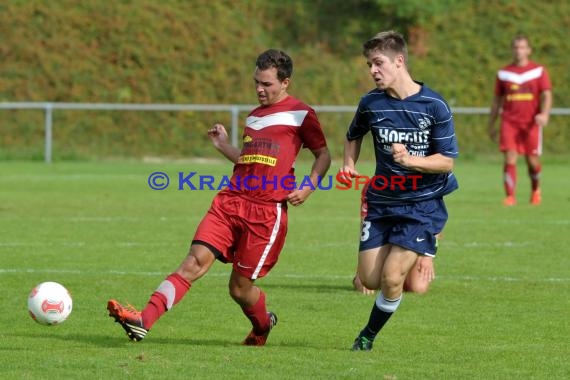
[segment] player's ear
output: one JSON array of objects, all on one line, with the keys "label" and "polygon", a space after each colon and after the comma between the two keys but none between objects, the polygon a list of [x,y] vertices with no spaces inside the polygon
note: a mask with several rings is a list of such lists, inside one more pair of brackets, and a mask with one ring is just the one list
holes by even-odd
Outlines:
[{"label": "player's ear", "polygon": [[397,66],[400,67],[405,66],[405,59],[403,54],[396,54],[394,58],[394,60]]},{"label": "player's ear", "polygon": [[289,86],[290,82],[290,78],[285,78],[281,83],[282,89],[286,91]]}]

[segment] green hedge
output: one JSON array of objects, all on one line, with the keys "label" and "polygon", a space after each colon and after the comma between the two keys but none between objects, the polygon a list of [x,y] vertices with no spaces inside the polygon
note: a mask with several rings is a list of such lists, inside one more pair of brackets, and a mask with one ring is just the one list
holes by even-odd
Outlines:
[{"label": "green hedge", "polygon": [[[520,30],[527,32],[533,40],[534,58],[548,66],[555,88],[555,107],[570,107],[570,74],[566,62],[570,41],[564,34],[570,25],[570,4],[563,2],[544,2],[537,8],[533,2],[477,2],[446,0],[412,0],[400,3],[384,0],[309,0],[270,1],[255,0],[129,1],[102,2],[95,0],[27,1],[14,0],[0,3],[0,23],[2,27],[0,101],[32,101],[215,104],[253,104],[255,99],[251,78],[255,56],[268,47],[282,48],[291,54],[296,64],[291,93],[314,105],[356,105],[361,95],[372,87],[361,51],[362,42],[380,30],[391,28],[402,31],[410,41],[410,58],[413,75],[439,92],[455,107],[487,107],[491,101],[495,71],[510,60],[510,38]],[[229,124],[229,114],[222,113],[54,111],[54,159],[100,159],[109,157],[138,158],[146,156],[199,157],[216,154],[206,141],[205,131],[215,120]],[[40,159],[43,155],[43,114],[39,111],[0,111],[0,159]],[[486,116],[455,115],[462,152],[469,154],[494,152],[496,148],[486,137]],[[545,130],[545,150],[549,153],[567,153],[569,136],[565,117],[552,117],[552,125]],[[352,115],[322,113],[321,117],[335,155],[339,158],[344,133]]]},{"label": "green hedge", "polygon": [[[143,159],[150,157],[177,158],[200,157],[219,157],[206,136],[207,129],[215,122],[222,122],[229,128],[231,124],[230,114],[226,112],[183,112],[87,111],[70,111],[56,110],[53,115],[53,160],[85,160],[119,158]],[[0,151],[0,159],[31,159],[44,160],[44,120],[42,111],[13,111],[10,116],[15,122],[3,122],[2,143],[3,147]],[[487,137],[487,115],[455,114],[454,118],[462,157],[472,157],[479,154],[489,155],[497,152],[497,145]],[[334,159],[341,159],[345,133],[352,117],[352,113],[331,113],[327,112],[318,114],[327,137]],[[562,155],[568,153],[569,140],[566,127],[568,116],[552,116],[550,125],[544,129],[544,147],[547,154]],[[374,157],[369,139],[364,146],[361,158],[370,160]],[[241,119],[245,118],[245,113],[240,113]]]}]

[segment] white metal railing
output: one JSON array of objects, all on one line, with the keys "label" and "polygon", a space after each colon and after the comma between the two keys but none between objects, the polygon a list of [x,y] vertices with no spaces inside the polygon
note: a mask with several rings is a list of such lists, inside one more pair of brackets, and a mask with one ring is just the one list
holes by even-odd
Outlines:
[{"label": "white metal railing", "polygon": [[[231,141],[234,146],[238,146],[239,124],[239,113],[246,111],[248,112],[258,105],[234,105],[196,104],[146,104],[124,103],[75,103],[53,102],[0,102],[0,109],[39,109],[44,110],[45,116],[44,120],[45,142],[44,159],[46,163],[51,163],[52,159],[52,141],[53,119],[53,110],[93,110],[116,111],[200,111],[209,112],[218,111],[231,113]],[[318,105],[312,107],[318,112],[355,112],[357,106],[327,105]],[[489,111],[489,107],[451,107],[454,114],[487,114]],[[555,115],[570,115],[570,108],[553,108],[551,114]]]}]

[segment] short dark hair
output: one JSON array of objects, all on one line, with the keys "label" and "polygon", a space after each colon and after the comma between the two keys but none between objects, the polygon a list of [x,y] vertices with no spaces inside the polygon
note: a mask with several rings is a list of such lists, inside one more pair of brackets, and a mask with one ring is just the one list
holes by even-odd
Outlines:
[{"label": "short dark hair", "polygon": [[377,50],[392,58],[398,54],[402,54],[407,65],[408,60],[408,54],[406,41],[402,34],[394,31],[384,31],[377,34],[363,44],[363,55],[367,57],[370,52]]},{"label": "short dark hair", "polygon": [[525,34],[521,32],[520,32],[516,34],[511,41],[511,47],[514,47],[515,42],[525,40],[530,48],[531,44],[528,36]]},{"label": "short dark hair", "polygon": [[266,70],[273,67],[277,69],[277,76],[280,81],[284,80],[291,77],[293,70],[293,63],[291,58],[284,52],[280,50],[273,49],[269,49],[259,55],[256,61],[256,67],[261,70]]}]

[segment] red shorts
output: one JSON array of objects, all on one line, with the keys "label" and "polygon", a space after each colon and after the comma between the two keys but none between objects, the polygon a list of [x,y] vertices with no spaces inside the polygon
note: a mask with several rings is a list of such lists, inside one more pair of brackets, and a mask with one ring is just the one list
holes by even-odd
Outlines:
[{"label": "red shorts", "polygon": [[197,228],[192,244],[201,244],[209,248],[215,254],[217,259],[225,263],[232,262],[234,270],[249,278],[254,279],[264,277],[276,263],[284,244],[287,231],[287,205],[283,203],[260,203],[238,196],[219,193],[213,200],[209,210]]},{"label": "red shorts", "polygon": [[500,148],[501,152],[510,151],[515,151],[520,154],[529,155],[536,155],[538,156],[542,154],[542,128],[533,122],[529,124],[519,123],[515,123],[507,121],[501,121]]}]

